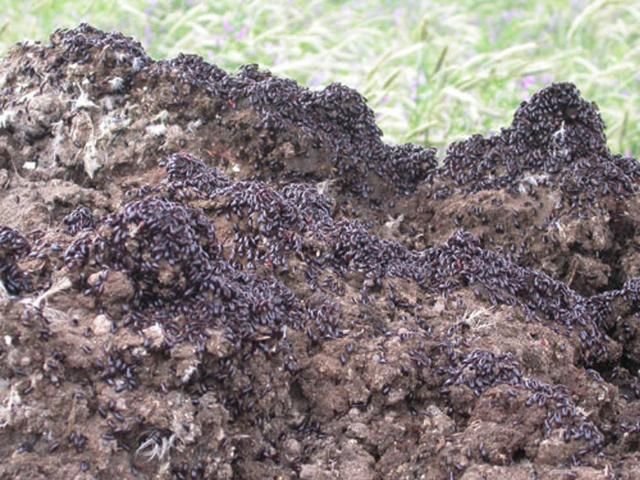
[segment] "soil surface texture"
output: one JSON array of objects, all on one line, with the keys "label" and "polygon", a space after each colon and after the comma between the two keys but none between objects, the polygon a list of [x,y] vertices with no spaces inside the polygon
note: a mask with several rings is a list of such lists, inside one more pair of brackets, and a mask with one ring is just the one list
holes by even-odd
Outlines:
[{"label": "soil surface texture", "polygon": [[640,163],[609,151],[599,110],[568,82],[550,85],[519,106],[510,125],[491,137],[477,135],[451,145],[440,159],[433,148],[384,144],[373,113],[356,91],[335,83],[317,92],[249,65],[232,75],[192,55],[154,62],[134,39],[85,26],[53,33],[49,44],[17,44],[0,64],[0,479],[234,479],[371,480],[394,479],[455,480],[640,479]]}]

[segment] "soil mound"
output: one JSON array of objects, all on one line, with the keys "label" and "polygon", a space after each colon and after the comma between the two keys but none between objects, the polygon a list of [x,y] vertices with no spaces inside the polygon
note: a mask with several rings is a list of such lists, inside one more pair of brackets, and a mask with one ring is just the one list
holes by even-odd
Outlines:
[{"label": "soil mound", "polygon": [[18,44],[0,64],[0,375],[0,478],[352,479],[632,479],[640,477],[640,219],[638,162],[609,152],[598,106],[583,99],[573,84],[552,84],[519,106],[511,125],[488,139],[479,135],[451,145],[442,160],[429,148],[384,145],[373,114],[359,93],[337,83],[315,92],[249,65],[233,76],[191,55],[154,62],[133,39],[83,26],[53,33],[50,44]]}]

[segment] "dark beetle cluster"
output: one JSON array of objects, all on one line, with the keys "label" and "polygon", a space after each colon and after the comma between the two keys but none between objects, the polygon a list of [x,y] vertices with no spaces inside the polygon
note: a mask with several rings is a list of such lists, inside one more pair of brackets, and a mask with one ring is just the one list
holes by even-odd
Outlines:
[{"label": "dark beetle cluster", "polygon": [[533,96],[530,101],[522,103],[515,113],[512,126],[503,134],[508,145],[513,147],[516,154],[525,156],[525,162],[535,164],[526,157],[538,149],[558,161],[570,161],[593,154],[606,155],[608,151],[604,131],[605,127],[595,104],[588,102],[581,98],[580,93],[574,84],[567,83],[557,83],[545,88]]},{"label": "dark beetle cluster", "polygon": [[21,271],[16,262],[21,258],[25,257],[31,250],[30,244],[24,236],[16,230],[5,226],[0,226],[0,280],[9,294],[13,295],[17,295],[24,291],[30,291],[30,283],[27,275]]},{"label": "dark beetle cluster", "polygon": [[336,223],[333,228],[325,237],[330,247],[328,260],[333,268],[343,275],[350,271],[361,272],[378,279],[388,275],[398,277],[409,278],[419,281],[423,280],[425,266],[420,263],[421,255],[409,250],[397,243],[383,240],[372,234],[362,223],[342,221]]},{"label": "dark beetle cluster", "polygon": [[[108,393],[138,398],[149,387],[163,394],[179,389],[197,410],[211,392],[242,430],[246,419],[263,434],[256,459],[280,462],[265,425],[288,404],[280,399],[297,374],[315,363],[295,358],[300,352],[331,351],[330,340],[347,336],[335,352],[335,368],[359,368],[372,343],[379,342],[374,361],[399,370],[398,381],[385,379],[369,398],[397,401],[405,394],[412,415],[426,389],[429,397],[462,394],[464,404],[503,384],[516,406],[541,411],[539,437],[562,431],[564,440],[584,442],[574,461],[604,448],[606,425],[580,409],[568,387],[547,383],[527,374],[526,365],[498,344],[496,352],[478,348],[479,329],[451,316],[466,310],[470,298],[514,316],[514,322],[536,322],[535,331],[553,330],[570,348],[577,368],[606,368],[633,349],[640,302],[640,279],[631,279],[619,289],[584,298],[566,284],[517,263],[515,247],[506,254],[484,248],[479,238],[460,230],[439,246],[418,251],[375,235],[369,225],[349,217],[368,205],[375,216],[386,197],[430,188],[437,199],[461,192],[498,189],[534,195],[544,185],[562,193],[558,210],[621,198],[637,192],[640,168],[633,159],[612,155],[607,148],[603,124],[596,107],[582,99],[573,84],[554,84],[520,105],[511,126],[492,138],[478,135],[451,145],[440,168],[432,148],[384,145],[372,112],[358,92],[336,83],[315,92],[250,65],[233,76],[195,56],[182,55],[168,62],[152,62],[136,42],[117,34],[105,34],[85,25],[54,34],[54,69],[69,61],[121,75],[126,85],[161,86],[168,106],[179,105],[190,94],[206,93],[206,99],[176,118],[229,125],[259,144],[254,178],[237,181],[188,153],[176,153],[159,162],[167,174],[161,182],[124,193],[128,201],[103,218],[96,218],[88,207],[78,207],[61,221],[73,242],[66,251],[65,288],[95,298],[94,308],[84,297],[77,311],[96,309],[114,333],[128,327],[141,337],[135,348],[98,345],[101,337],[82,324],[88,342],[79,347],[98,380],[108,384]],[[165,428],[143,429],[146,420],[109,399],[96,402],[97,420],[110,426],[103,438],[128,451],[136,447],[133,425],[145,433],[137,437],[137,456],[162,457],[181,435]],[[10,294],[20,294],[32,288],[16,262],[29,254],[30,244],[18,231],[0,226],[0,279]],[[48,313],[65,293],[53,289],[23,310],[21,327],[33,330],[50,345],[59,339],[59,322],[49,327]],[[169,468],[176,478],[208,478],[214,468],[198,445],[184,447],[197,456],[174,461]],[[303,436],[321,436],[325,426],[316,420],[313,401],[306,413],[286,427]],[[51,452],[65,444],[79,453],[92,448],[92,441],[77,431],[66,430]],[[286,141],[298,157],[290,170],[314,158],[322,164],[290,175],[280,150],[272,150]],[[329,191],[375,197],[373,203],[357,201],[353,210],[338,208]],[[36,236],[30,234],[36,254],[20,264],[24,269],[48,260]],[[621,387],[640,397],[639,379],[631,374],[619,379]],[[377,416],[379,404],[360,397],[351,405]],[[59,371],[66,357],[58,351],[45,362],[50,373]],[[29,382],[18,387],[25,402],[35,399],[38,386]],[[640,428],[632,419],[619,425],[623,431],[637,432]],[[489,220],[479,205],[471,213],[484,225]],[[74,378],[49,373],[54,386]],[[125,297],[121,312],[104,302]],[[586,370],[591,382],[604,381],[595,370]],[[500,235],[510,228],[506,219],[495,227]],[[520,216],[512,221],[519,231],[524,222]],[[159,370],[161,382],[146,375]],[[231,117],[243,117],[240,129]],[[263,181],[277,176],[277,186]],[[273,393],[279,405],[268,403]],[[454,414],[460,403],[450,402]],[[224,115],[241,109],[243,115]],[[26,441],[23,452],[34,448]]]},{"label": "dark beetle cluster", "polygon": [[[89,274],[107,269],[125,272],[136,289],[131,305],[125,305],[124,325],[140,330],[157,322],[163,327],[166,347],[189,341],[203,350],[211,328],[223,328],[238,350],[247,345],[266,343],[279,339],[285,325],[301,325],[305,308],[283,284],[273,279],[264,280],[240,268],[241,264],[226,260],[216,237],[214,225],[203,212],[180,203],[152,195],[126,204],[120,211],[101,220],[93,231],[84,232],[66,251],[65,259],[69,268]],[[243,220],[253,215],[256,229],[267,238],[274,238],[274,245],[293,246],[297,233],[284,227],[302,224],[293,205],[262,183],[240,182],[231,184],[194,159],[174,156],[167,164],[169,179],[163,188],[155,189],[155,194],[162,191],[172,198],[227,198],[230,213]],[[104,380],[122,388],[134,388],[136,383],[133,367],[120,359],[110,356],[108,365],[104,366]],[[246,244],[244,252],[248,258],[256,260],[258,245]],[[234,240],[242,244],[242,238],[238,232]],[[236,249],[232,249],[228,256],[233,260]],[[282,228],[277,226],[278,219],[282,219]],[[86,290],[90,294],[98,293],[94,289]],[[213,187],[217,181],[219,189]]]},{"label": "dark beetle cluster", "polygon": [[106,33],[86,24],[82,24],[73,29],[60,29],[52,34],[51,41],[54,46],[59,45],[63,46],[61,56],[56,59],[57,67],[64,62],[87,64],[98,58],[103,66],[110,69],[117,67],[124,67],[135,72],[150,64],[151,60],[140,43],[131,38],[116,32],[112,33]]},{"label": "dark beetle cluster", "polygon": [[533,182],[537,185],[556,184],[571,207],[594,202],[609,195],[626,196],[636,192],[640,171],[638,164],[630,159],[611,155],[607,147],[603,123],[596,106],[583,100],[574,84],[560,83],[551,85],[536,94],[516,111],[512,125],[499,135],[486,138],[476,134],[467,140],[450,144],[442,169],[438,172],[445,178],[451,178],[459,186],[472,191],[505,188],[514,190],[523,182]]},{"label": "dark beetle cluster", "polygon": [[340,318],[342,313],[339,305],[330,299],[326,299],[318,306],[311,308],[307,311],[307,320],[306,331],[307,335],[313,343],[317,343],[320,338],[338,338],[342,335],[339,330]]},{"label": "dark beetle cluster", "polygon": [[227,108],[232,106],[232,98],[238,98],[242,88],[243,82],[215,65],[211,65],[196,55],[181,54],[169,61],[163,61],[157,62],[154,73],[159,78],[174,78],[182,84],[205,92],[215,98],[220,99],[221,104],[226,104]]},{"label": "dark beetle cluster", "polygon": [[[445,160],[444,174],[450,176],[458,185],[479,184],[478,189],[486,188],[496,179],[486,179],[487,186],[482,183],[484,176],[489,177],[488,173],[497,170],[497,164],[501,159],[498,151],[492,151],[497,143],[497,139],[493,138],[487,139],[477,134],[464,141],[454,143],[449,146]],[[520,173],[520,165],[514,161],[509,162],[505,159],[506,174],[510,176]]]},{"label": "dark beetle cluster", "polygon": [[[217,213],[231,213],[240,220],[239,225],[248,218],[249,230],[236,228],[229,259],[246,258],[251,262],[266,261],[273,265],[283,264],[282,255],[293,254],[304,257],[310,264],[306,279],[309,283],[318,286],[314,268],[329,267],[342,276],[354,271],[364,273],[363,291],[379,288],[384,277],[400,277],[414,280],[429,290],[444,293],[468,286],[492,303],[518,306],[528,318],[546,321],[561,325],[570,333],[574,332],[583,347],[583,358],[588,362],[596,362],[605,355],[609,340],[601,327],[608,315],[612,298],[603,297],[584,299],[564,284],[542,273],[521,267],[503,255],[481,248],[479,240],[460,231],[442,246],[419,252],[409,250],[399,244],[379,239],[362,224],[350,221],[334,222],[331,216],[331,207],[327,198],[311,186],[292,184],[278,192],[259,182],[231,182],[216,171],[191,157],[173,155],[166,164],[169,173],[168,186],[172,197],[183,198],[187,196],[214,200],[227,199],[216,204],[227,206]],[[302,241],[303,237],[316,239],[307,248]],[[316,244],[319,249],[309,247]]]},{"label": "dark beetle cluster", "polygon": [[316,228],[321,229],[329,228],[333,223],[333,203],[328,196],[320,192],[317,186],[308,184],[298,183],[292,183],[283,187],[280,193],[288,202],[296,205],[303,222],[308,225],[312,225]]},{"label": "dark beetle cluster", "polygon": [[272,265],[283,265],[285,261],[283,256],[286,251],[299,252],[301,248],[301,234],[304,230],[305,226],[295,206],[281,195],[266,184],[261,182],[239,182],[217,193],[225,203],[225,210],[233,217],[243,219],[242,223],[237,223],[234,228],[234,243],[231,253],[231,259],[242,256],[251,262],[258,261],[265,261]]},{"label": "dark beetle cluster", "polygon": [[0,226],[0,255],[2,259],[13,258],[19,258],[28,254],[31,248],[26,238],[16,230],[6,226]]},{"label": "dark beetle cluster", "polygon": [[77,453],[82,453],[84,450],[88,440],[86,436],[75,431],[74,431],[69,434],[68,439],[69,443],[74,447]]},{"label": "dark beetle cluster", "polygon": [[63,218],[63,222],[66,228],[67,234],[74,235],[82,230],[87,229],[93,229],[95,226],[95,219],[91,210],[84,206],[79,206]]},{"label": "dark beetle cluster", "polygon": [[[323,149],[336,171],[336,177],[341,185],[367,196],[375,183],[382,183],[401,193],[413,192],[418,184],[439,178],[446,183],[437,189],[437,196],[447,195],[447,179],[452,179],[458,185],[474,191],[490,188],[515,187],[528,175],[551,178],[536,178],[536,182],[556,181],[573,206],[581,198],[593,201],[600,195],[626,195],[635,190],[639,169],[633,162],[611,155],[606,145],[603,123],[596,106],[582,99],[576,87],[568,83],[553,84],[536,94],[516,111],[512,125],[499,135],[487,138],[476,135],[465,141],[452,144],[449,148],[442,168],[438,168],[434,150],[411,145],[391,146],[384,144],[373,113],[359,93],[340,84],[332,84],[320,91],[312,91],[291,80],[278,78],[254,65],[247,65],[236,75],[231,75],[195,56],[182,54],[172,61],[152,62],[136,42],[116,34],[106,34],[82,24],[78,29],[57,32],[53,37],[54,44],[61,43],[66,47],[65,54],[89,59],[106,45],[112,45],[111,50],[123,53],[109,56],[136,63],[138,70],[131,64],[132,75],[142,68],[147,76],[179,80],[173,86],[176,98],[182,96],[185,89],[203,91],[215,99],[218,110],[232,110],[250,105],[259,115],[256,126],[274,135],[294,127],[315,148]],[[276,143],[267,140],[262,146],[261,157],[266,157]],[[370,173],[379,176],[378,181],[371,183]]]},{"label": "dark beetle cluster", "polygon": [[410,144],[405,145],[389,146],[384,147],[386,151],[382,155],[384,160],[377,165],[375,169],[380,177],[390,179],[397,190],[403,193],[410,193],[414,191],[420,183],[428,180],[435,174],[438,163],[436,156],[436,149],[432,148],[424,148]]},{"label": "dark beetle cluster", "polygon": [[300,252],[302,247],[301,238],[307,228],[330,225],[331,205],[327,197],[321,194],[313,186],[300,184],[291,184],[278,191],[261,182],[254,181],[232,182],[216,169],[207,166],[190,155],[174,154],[164,163],[168,176],[162,187],[156,191],[165,193],[169,198],[184,201],[196,199],[209,200],[208,206],[219,215],[224,215],[233,221],[234,241],[228,256],[233,261],[247,260],[252,266],[260,262],[272,266],[284,266],[287,252]]},{"label": "dark beetle cluster", "polygon": [[[503,255],[481,248],[479,239],[460,231],[442,246],[419,252],[411,251],[396,243],[382,240],[370,233],[364,225],[353,222],[344,221],[331,224],[329,217],[323,216],[324,222],[321,228],[312,226],[307,228],[317,240],[320,250],[303,249],[304,257],[313,265],[330,267],[343,277],[350,272],[364,273],[363,289],[377,288],[384,277],[400,277],[414,280],[427,289],[442,293],[450,292],[462,287],[469,287],[495,305],[502,304],[518,306],[528,319],[537,319],[564,327],[568,333],[575,333],[583,348],[583,358],[588,362],[596,362],[606,354],[609,340],[602,327],[609,314],[613,296],[586,298],[580,296],[564,284],[540,272],[519,266]],[[310,283],[316,282],[317,278],[310,267],[307,278]]]},{"label": "dark beetle cluster", "polygon": [[231,270],[222,275],[212,277],[210,283],[192,298],[161,307],[152,307],[132,313],[128,322],[135,328],[150,326],[157,322],[162,325],[166,337],[165,342],[169,347],[186,341],[203,349],[208,337],[207,330],[223,328],[237,352],[249,345],[256,347],[278,340],[282,337],[285,326],[290,325],[300,328],[304,312],[303,307],[293,294],[281,283],[271,280],[260,280],[249,274]]},{"label": "dark beetle cluster", "polygon": [[[482,248],[479,239],[460,231],[441,246],[415,252],[398,243],[379,239],[363,223],[333,220],[331,201],[313,185],[295,183],[278,190],[258,181],[233,181],[193,157],[179,153],[164,161],[168,176],[160,185],[146,189],[138,199],[125,205],[122,210],[99,221],[93,230],[84,231],[66,253],[70,267],[82,269],[107,268],[127,272],[138,291],[121,324],[139,331],[157,323],[163,328],[165,349],[187,341],[204,355],[211,330],[224,329],[226,339],[234,345],[234,355],[221,360],[213,375],[195,372],[191,387],[199,396],[233,378],[238,365],[259,352],[271,352],[274,344],[287,359],[291,357],[285,339],[287,327],[304,330],[312,344],[342,335],[342,308],[333,298],[319,296],[307,306],[273,276],[258,278],[254,264],[287,264],[278,260],[296,257],[306,265],[305,278],[310,286],[322,287],[328,280],[322,278],[324,268],[335,274],[330,288],[337,291],[346,281],[359,288],[363,304],[369,295],[384,293],[385,279],[395,277],[413,280],[428,292],[446,295],[463,288],[471,289],[490,303],[514,306],[531,320],[540,321],[575,338],[582,348],[582,361],[594,365],[606,357],[609,339],[603,327],[609,319],[612,303],[621,298],[630,303],[637,302],[638,287],[632,281],[621,291],[587,299],[578,295],[566,285],[536,271],[519,266],[505,256]],[[561,427],[567,441],[584,440],[587,445],[580,455],[602,448],[604,435],[578,411],[570,396],[562,387],[548,385],[526,376],[512,356],[480,351],[464,352],[464,342],[442,341],[445,366],[440,363],[445,388],[463,383],[480,396],[491,386],[503,384],[529,392],[527,405],[547,408],[545,434]],[[102,369],[103,379],[119,391],[137,388],[135,366],[113,353]],[[254,408],[254,387],[231,392],[223,402],[234,416]],[[233,242],[222,250],[212,222],[233,222]],[[411,356],[424,367],[431,367],[433,359],[417,351]],[[288,372],[297,371],[295,359],[285,361]],[[207,212],[191,208],[188,204],[202,204]],[[340,360],[344,365],[349,361],[345,354]]]},{"label": "dark beetle cluster", "polygon": [[166,160],[160,162],[167,172],[167,179],[166,183],[169,191],[174,197],[182,197],[181,193],[185,190],[195,189],[200,197],[207,198],[212,196],[220,189],[230,185],[231,181],[218,170],[207,166],[203,162],[192,155],[184,153],[170,155]]},{"label": "dark beetle cluster", "polygon": [[470,353],[460,360],[459,364],[455,367],[450,369],[447,380],[442,384],[445,388],[451,385],[458,385],[463,384],[472,389],[478,397],[489,388],[499,384],[519,385],[522,381],[522,373],[517,363],[510,354],[499,355],[497,356],[491,352],[477,350]]},{"label": "dark beetle cluster", "polygon": [[381,141],[381,132],[376,124],[373,112],[367,107],[364,98],[354,90],[339,84],[331,84],[321,91],[312,93],[293,82],[268,77],[247,86],[246,93],[254,107],[270,120],[270,124],[285,128],[291,125],[298,127],[311,138],[313,144],[322,145],[329,150],[331,162],[337,170],[337,178],[346,186],[366,196],[371,187],[366,180],[368,173],[376,174],[383,183],[388,182],[389,187],[403,193],[411,192],[436,167],[435,150],[412,145],[388,146]]},{"label": "dark beetle cluster", "polygon": [[612,302],[621,295],[630,296],[633,289],[629,287],[615,293],[588,298],[578,295],[565,284],[537,271],[520,266],[501,254],[482,248],[478,239],[467,233],[459,232],[452,236],[444,245],[419,252],[411,251],[396,243],[382,240],[368,232],[363,225],[352,222],[337,222],[328,234],[322,233],[321,237],[328,249],[312,260],[316,263],[330,267],[343,276],[355,271],[365,274],[363,287],[376,288],[384,277],[399,277],[413,280],[429,291],[446,294],[461,288],[470,288],[493,305],[510,305],[519,307],[527,319],[546,322],[563,327],[568,334],[575,334],[582,347],[584,361],[588,363],[597,363],[606,356],[609,338],[603,329],[610,314]]},{"label": "dark beetle cluster", "polygon": [[179,463],[181,464],[172,465],[171,470],[173,477],[177,480],[198,480],[205,479],[206,463],[200,461],[193,465],[185,462]]},{"label": "dark beetle cluster", "polygon": [[434,280],[439,289],[449,289],[453,286],[469,286],[487,297],[492,304],[518,305],[527,317],[551,321],[562,325],[570,331],[576,331],[585,351],[585,360],[596,361],[606,353],[606,344],[608,339],[601,326],[607,317],[611,300],[597,302],[586,299],[577,294],[563,283],[553,279],[543,273],[519,266],[502,255],[481,248],[478,239],[466,233],[458,232],[442,247],[433,249],[425,253],[434,263],[430,270],[436,273]]},{"label": "dark beetle cluster", "polygon": [[596,193],[624,195],[634,191],[640,168],[633,162],[612,156],[607,149],[603,123],[595,105],[582,100],[576,86],[566,83],[554,84],[538,93],[528,102],[524,102],[516,112],[513,123],[498,136],[487,138],[475,135],[468,140],[451,144],[442,168],[438,169],[434,149],[426,149],[412,145],[390,146],[384,144],[372,112],[358,93],[339,84],[333,84],[318,92],[309,91],[291,80],[276,78],[252,65],[243,68],[238,76],[231,76],[195,57],[182,56],[168,65],[179,72],[184,82],[204,89],[233,105],[245,98],[262,115],[261,126],[267,130],[280,131],[294,125],[312,140],[312,144],[328,146],[332,163],[337,169],[337,179],[366,196],[371,187],[365,180],[370,171],[389,183],[399,192],[412,192],[419,183],[438,177],[451,178],[459,185],[475,190],[490,188],[515,187],[526,174],[556,176],[563,192],[574,202],[576,196],[585,195],[594,200]]},{"label": "dark beetle cluster", "polygon": [[91,261],[97,265],[127,272],[137,287],[135,302],[141,304],[173,299],[197,290],[206,282],[206,272],[214,271],[213,265],[220,253],[213,225],[199,212],[179,204],[156,198],[151,198],[127,203],[120,212],[106,217],[91,240],[85,235],[73,243],[65,253],[65,260],[72,269]]},{"label": "dark beetle cluster", "polygon": [[138,380],[136,374],[136,367],[135,362],[129,360],[120,352],[113,352],[108,354],[106,364],[98,363],[96,366],[102,370],[100,377],[106,383],[115,388],[116,393],[126,390],[134,390],[138,385]]},{"label": "dark beetle cluster", "polygon": [[523,373],[520,366],[509,353],[497,355],[492,352],[481,350],[474,350],[449,367],[446,373],[446,379],[443,384],[444,389],[454,385],[467,385],[478,397],[489,388],[499,385],[508,385],[529,392],[529,396],[525,403],[527,407],[537,407],[546,408],[548,413],[544,423],[544,433],[547,437],[553,429],[563,428],[563,439],[567,441],[586,440],[587,446],[578,452],[576,456],[582,456],[592,451],[600,449],[604,443],[604,436],[592,421],[588,420],[577,408],[566,388],[561,385],[551,385],[528,376]]},{"label": "dark beetle cluster", "polygon": [[[388,146],[381,141],[382,132],[376,124],[374,114],[362,96],[354,90],[339,84],[332,84],[320,91],[310,91],[291,80],[274,77],[267,71],[260,71],[256,65],[247,65],[236,75],[231,75],[195,56],[182,55],[168,62],[157,62],[153,73],[159,77],[176,77],[185,85],[205,91],[219,100],[219,109],[233,109],[249,104],[259,113],[260,118],[256,126],[274,135],[291,128],[299,129],[301,137],[306,138],[309,144],[326,152],[337,173],[337,178],[342,185],[353,191],[367,195],[371,188],[366,179],[368,173],[374,173],[379,176],[381,182],[400,192],[409,192],[414,190],[418,182],[426,179],[436,166],[435,150],[412,145]],[[274,146],[273,142],[268,142],[263,145],[261,153],[264,158]],[[179,95],[177,87],[175,93]]]}]

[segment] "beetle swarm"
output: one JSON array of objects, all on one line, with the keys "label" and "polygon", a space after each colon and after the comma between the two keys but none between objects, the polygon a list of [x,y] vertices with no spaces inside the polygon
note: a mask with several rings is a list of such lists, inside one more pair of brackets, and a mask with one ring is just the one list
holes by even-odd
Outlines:
[{"label": "beetle swarm", "polygon": [[[229,158],[189,154],[189,145],[163,146],[152,166],[137,163],[124,183],[116,168],[87,176],[70,167],[63,177],[109,193],[101,205],[85,191],[73,205],[61,200],[63,215],[54,216],[50,231],[25,231],[0,225],[0,279],[7,293],[0,300],[18,312],[20,335],[5,335],[6,347],[41,344],[44,372],[35,383],[32,364],[6,366],[24,403],[40,394],[43,382],[57,389],[85,374],[72,401],[100,433],[100,441],[131,460],[131,472],[138,472],[137,457],[151,461],[169,458],[168,471],[177,479],[211,478],[219,462],[234,466],[242,456],[298,474],[313,460],[315,444],[334,434],[336,419],[363,414],[382,417],[392,412],[426,419],[425,408],[436,405],[462,434],[473,409],[502,390],[517,404],[539,415],[532,445],[559,435],[566,444],[578,445],[566,460],[569,465],[596,465],[607,451],[623,441],[617,432],[640,436],[639,423],[613,411],[605,395],[602,410],[586,411],[587,394],[573,391],[506,344],[490,345],[470,318],[458,316],[468,305],[486,307],[487,316],[508,320],[516,330],[554,340],[553,347],[524,338],[521,344],[544,357],[553,348],[554,362],[567,362],[593,385],[615,384],[626,402],[640,400],[640,377],[622,366],[637,362],[634,344],[640,312],[640,279],[614,271],[611,281],[592,295],[584,295],[554,275],[518,261],[528,244],[501,250],[461,227],[443,241],[412,248],[403,236],[411,229],[427,232],[429,225],[399,225],[395,240],[381,234],[382,227],[362,212],[391,212],[396,202],[417,197],[417,208],[438,208],[439,201],[486,191],[529,200],[546,191],[557,200],[543,230],[559,219],[620,212],[634,204],[640,182],[640,168],[635,160],[609,152],[600,113],[571,83],[557,83],[543,89],[518,108],[511,125],[492,137],[477,135],[450,145],[440,163],[434,149],[411,145],[385,145],[371,109],[359,92],[335,83],[315,92],[249,64],[233,76],[193,55],[155,63],[132,39],[82,26],[52,36],[53,66],[47,83],[78,89],[65,80],[66,67],[90,66],[97,78],[83,87],[118,97],[159,85],[168,91],[157,110],[179,109],[182,123],[204,121],[220,125],[237,115],[238,136],[254,142],[259,153],[243,164],[245,151]],[[82,473],[97,468],[81,456],[94,449],[92,432],[69,428],[59,437],[25,435],[15,452],[26,456],[46,442],[48,454],[77,454]],[[198,445],[199,419],[213,411],[230,417],[213,447]],[[181,418],[130,406],[150,391],[155,402],[169,402]],[[450,465],[444,452],[440,467],[452,479],[466,471],[461,463]],[[241,429],[227,438],[223,430],[244,421],[251,426],[251,443]],[[626,219],[624,247],[632,245],[639,226]],[[73,343],[58,343],[63,322],[73,325]],[[191,109],[180,102],[196,91],[207,99]],[[481,445],[476,456],[480,463],[499,464]],[[25,132],[10,126],[0,130],[17,142]],[[511,227],[503,219],[489,230],[500,236]],[[56,296],[67,290],[79,299],[71,306]],[[401,426],[408,431],[425,429],[423,419]],[[482,206],[473,205],[472,215],[487,224]],[[312,170],[296,164],[300,157],[313,157]],[[170,458],[171,449],[188,449],[189,456]],[[403,219],[384,215],[390,231]],[[308,390],[336,389],[315,399]],[[22,74],[31,78],[41,74],[24,67]],[[286,460],[284,444],[289,439],[292,453]],[[499,461],[516,465],[516,454]],[[25,142],[44,141],[32,132]],[[62,321],[57,308],[72,312]],[[101,76],[118,78],[102,86]],[[616,263],[623,254],[608,252]],[[85,388],[94,377],[101,385]],[[416,450],[430,443],[414,441]],[[14,86],[2,90],[8,99]]]}]

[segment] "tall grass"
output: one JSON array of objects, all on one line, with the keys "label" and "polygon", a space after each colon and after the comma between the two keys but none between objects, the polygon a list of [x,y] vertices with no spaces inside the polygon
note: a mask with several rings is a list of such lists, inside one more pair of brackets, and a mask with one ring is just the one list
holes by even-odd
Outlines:
[{"label": "tall grass", "polygon": [[640,155],[640,55],[640,0],[542,0],[535,2],[524,0],[422,0],[358,0],[346,1],[270,0],[219,0],[207,2],[169,0],[139,1],[0,0],[0,51],[21,39],[46,40],[52,30],[86,21],[106,30],[120,30],[139,39],[154,58],[167,58],[181,52],[198,53],[206,59],[232,71],[243,63],[257,63],[281,75],[286,75],[312,87],[321,87],[335,80],[356,88],[368,98],[388,141],[422,143],[440,147],[476,132],[487,134],[508,124],[515,108],[533,92],[552,81],[571,81],[577,84],[585,97],[598,103],[606,122],[610,145],[615,152]]}]

